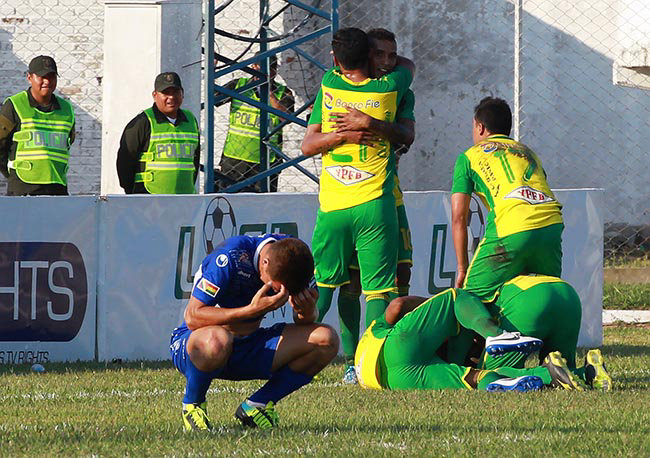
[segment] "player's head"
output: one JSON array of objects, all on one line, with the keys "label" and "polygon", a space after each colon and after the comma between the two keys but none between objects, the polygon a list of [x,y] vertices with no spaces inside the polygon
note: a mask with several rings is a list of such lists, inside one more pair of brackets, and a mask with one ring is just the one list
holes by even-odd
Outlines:
[{"label": "player's head", "polygon": [[397,45],[394,33],[388,30],[381,28],[375,28],[367,31],[370,47],[370,51],[369,64],[370,76],[377,78],[391,72],[394,68],[397,62]]},{"label": "player's head", "polygon": [[313,276],[314,268],[314,262],[312,254],[308,246],[302,241],[296,238],[285,238],[269,244],[265,254],[264,259],[260,259],[260,276],[263,282],[272,281],[274,290],[279,290],[280,284],[285,286],[289,294],[295,294],[308,287],[310,281]]},{"label": "player's head", "polygon": [[493,97],[486,97],[480,101],[478,105],[474,108],[473,127],[473,140],[475,144],[494,134],[510,135],[512,124],[512,113],[506,101],[502,99]]},{"label": "player's head", "polygon": [[369,53],[369,41],[365,32],[360,29],[351,27],[340,29],[334,33],[332,41],[332,49],[335,59],[335,63],[345,70],[353,70],[362,69],[367,65]]}]

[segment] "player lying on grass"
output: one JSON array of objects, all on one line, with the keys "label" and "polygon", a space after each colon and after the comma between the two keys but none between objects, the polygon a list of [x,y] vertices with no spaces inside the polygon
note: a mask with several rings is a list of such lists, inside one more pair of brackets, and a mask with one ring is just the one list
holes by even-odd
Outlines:
[{"label": "player lying on grass", "polygon": [[480,370],[446,362],[438,355],[438,351],[446,340],[460,331],[455,314],[455,302],[464,300],[468,293],[458,289],[449,289],[429,299],[412,296],[398,298],[391,302],[384,315],[371,324],[360,341],[355,357],[359,382],[363,387],[393,389],[475,389],[493,391],[526,391],[539,389],[545,384],[554,384],[571,389],[579,389],[578,383],[572,381],[573,374],[568,370],[561,357],[544,362],[549,366],[531,369],[501,368],[497,370]]},{"label": "player lying on grass", "polygon": [[[359,382],[363,387],[381,389],[475,389],[493,391],[526,391],[540,389],[543,385],[560,387],[570,390],[583,390],[584,386],[579,378],[570,371],[560,352],[553,352],[547,355],[542,366],[530,369],[503,367],[492,370],[466,367],[445,361],[438,353],[443,343],[449,338],[459,333],[459,326],[455,312],[455,304],[470,299],[475,300],[470,294],[458,289],[449,289],[429,299],[411,296],[399,298],[391,302],[384,315],[375,321],[365,332],[359,344],[355,357]],[[522,349],[522,353],[530,354],[530,347]],[[506,348],[505,343],[500,342],[501,352]],[[485,351],[491,351],[489,342]]]},{"label": "player lying on grass", "polygon": [[[316,302],[319,295],[316,290],[309,287],[314,267],[312,255],[306,244],[300,240],[283,235],[275,234],[256,237],[244,236],[232,237],[224,242],[205,258],[195,276],[192,294],[184,312],[185,322],[172,332],[170,348],[173,364],[187,379],[182,410],[182,416],[185,430],[207,430],[211,428],[206,409],[206,394],[213,379],[241,380],[264,379],[269,381],[240,404],[234,416],[245,425],[267,429],[277,426],[278,418],[275,403],[306,384],[336,356],[338,349],[338,336],[330,326],[314,323],[317,316]],[[293,310],[294,324],[277,323],[269,328],[260,328],[260,323],[266,314],[284,305],[288,300]]]},{"label": "player lying on grass", "polygon": [[[489,321],[488,316],[492,316],[502,329],[516,332],[543,340],[539,355],[540,361],[544,360],[548,354],[558,351],[566,358],[568,367],[589,385],[596,389],[607,391],[611,388],[612,380],[605,367],[600,349],[592,349],[586,354],[585,366],[576,369],[576,349],[581,321],[581,301],[575,289],[568,283],[557,277],[532,275],[521,275],[505,283],[497,292],[497,298],[493,303],[485,305],[475,295],[471,294],[455,304],[456,316],[462,326],[489,333],[489,326],[481,326],[476,323]],[[485,351],[479,367],[487,369],[494,369],[505,366],[524,368],[526,357],[519,352],[497,357]]]}]

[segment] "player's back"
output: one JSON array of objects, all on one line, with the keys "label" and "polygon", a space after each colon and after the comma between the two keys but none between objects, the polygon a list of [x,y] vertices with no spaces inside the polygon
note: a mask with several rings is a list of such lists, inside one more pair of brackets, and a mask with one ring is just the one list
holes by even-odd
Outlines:
[{"label": "player's back", "polygon": [[494,235],[501,237],[524,231],[541,228],[558,223],[562,223],[561,206],[548,185],[543,167],[537,155],[527,146],[504,135],[494,135],[470,148],[464,153],[469,171],[473,178],[475,191],[490,210],[486,235]]}]

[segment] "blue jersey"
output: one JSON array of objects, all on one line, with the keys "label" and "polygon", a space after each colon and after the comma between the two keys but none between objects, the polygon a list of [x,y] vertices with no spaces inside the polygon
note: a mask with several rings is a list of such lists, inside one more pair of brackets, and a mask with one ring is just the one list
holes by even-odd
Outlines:
[{"label": "blue jersey", "polygon": [[254,296],[263,285],[259,275],[258,266],[259,254],[263,246],[274,241],[289,237],[283,234],[266,234],[255,237],[251,236],[237,236],[227,239],[215,248],[213,252],[205,258],[195,275],[192,296],[210,306],[216,306],[224,308],[236,308],[248,305]]}]

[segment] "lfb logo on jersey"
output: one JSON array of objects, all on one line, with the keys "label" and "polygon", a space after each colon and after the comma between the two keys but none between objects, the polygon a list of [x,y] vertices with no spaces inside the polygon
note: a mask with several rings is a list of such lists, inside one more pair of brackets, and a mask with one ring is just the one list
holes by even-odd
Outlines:
[{"label": "lfb logo on jersey", "polygon": [[330,111],[333,107],[333,96],[332,94],[328,92],[324,92],[323,97],[323,102],[325,106]]},{"label": "lfb logo on jersey", "polygon": [[531,204],[539,204],[543,203],[554,202],[555,199],[541,191],[535,189],[528,186],[523,186],[518,188],[517,188],[509,193],[503,198],[508,199],[517,199],[525,201]]},{"label": "lfb logo on jersey", "polygon": [[216,265],[219,267],[225,267],[228,263],[228,256],[225,254],[220,254],[216,259]]},{"label": "lfb logo on jersey", "polygon": [[372,173],[349,166],[331,166],[326,168],[327,172],[336,180],[345,185],[352,185],[366,180],[374,176]]}]

